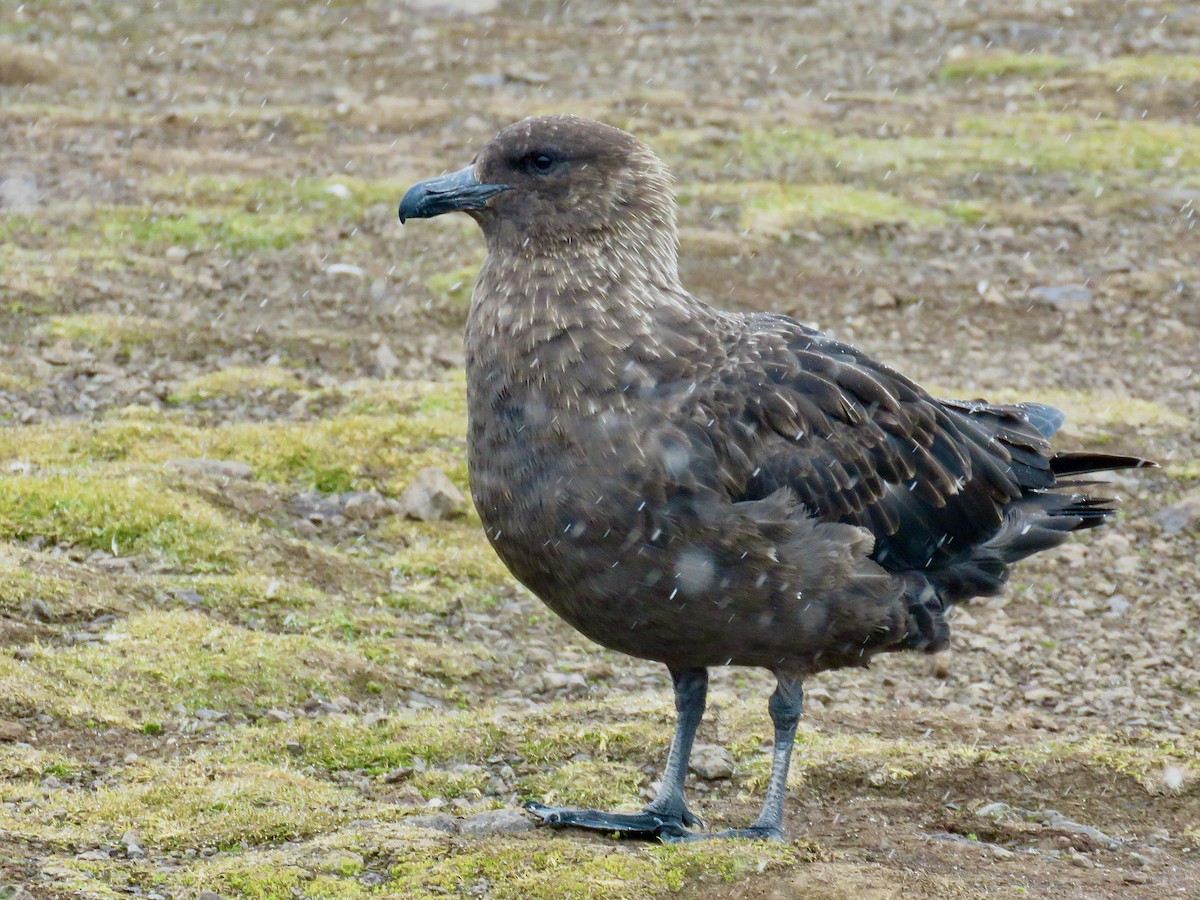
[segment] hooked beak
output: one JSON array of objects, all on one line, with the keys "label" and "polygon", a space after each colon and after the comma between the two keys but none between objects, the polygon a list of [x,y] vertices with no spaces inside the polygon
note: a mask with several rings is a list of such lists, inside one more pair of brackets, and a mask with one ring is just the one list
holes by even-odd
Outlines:
[{"label": "hooked beak", "polygon": [[398,212],[401,224],[409,219],[433,217],[447,212],[484,209],[489,198],[508,189],[507,185],[481,183],[477,178],[472,165],[456,172],[421,182],[413,186],[404,194]]}]

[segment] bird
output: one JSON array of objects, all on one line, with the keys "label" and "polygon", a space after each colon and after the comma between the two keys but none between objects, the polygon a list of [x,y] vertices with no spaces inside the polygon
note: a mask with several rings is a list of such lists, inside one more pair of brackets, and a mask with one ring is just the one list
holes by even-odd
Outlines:
[{"label": "bird", "polygon": [[[464,330],[468,404],[467,451],[471,494],[488,540],[514,577],[581,634],[612,650],[668,666],[678,716],[659,790],[643,810],[629,813],[525,803],[540,825],[671,842],[715,838],[782,839],[787,776],[807,678],[825,670],[865,666],[875,654],[895,651],[936,652],[949,646],[948,607],[1002,590],[1012,564],[1110,518],[1117,501],[1088,493],[1090,473],[1154,465],[1137,457],[1051,448],[1064,414],[1049,405],[937,399],[906,377],[850,345],[781,314],[723,311],[691,295],[679,281],[676,203],[670,171],[645,143],[617,127],[568,114],[527,118],[500,130],[464,169],[412,185],[399,204],[400,223],[460,210],[479,223],[486,247]],[[709,669],[725,666],[761,667],[774,673],[776,685],[767,705],[775,736],[762,813],[746,827],[710,833],[687,806],[684,789],[691,749],[705,710]]]}]

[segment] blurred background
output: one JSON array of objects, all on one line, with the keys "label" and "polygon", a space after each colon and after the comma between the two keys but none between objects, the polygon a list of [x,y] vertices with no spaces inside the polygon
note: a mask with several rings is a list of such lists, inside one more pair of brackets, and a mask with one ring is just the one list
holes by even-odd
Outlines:
[{"label": "blurred background", "polygon": [[[0,879],[0,896],[238,896],[733,897],[1188,896],[1200,881],[1200,613],[1198,606],[1200,352],[1200,6],[1158,2],[664,3],[331,0],[327,3],[13,2],[0,9]],[[1068,413],[1065,443],[1156,458],[1163,469],[1114,480],[1127,509],[1118,523],[1019,568],[1009,594],[960,609],[952,652],[815,678],[793,765],[789,844],[664,848],[522,832],[521,800],[636,807],[653,790],[673,716],[665,671],[590,646],[512,581],[484,543],[466,494],[461,333],[484,246],[466,216],[401,229],[395,207],[408,183],[465,165],[498,128],[530,114],[573,111],[629,129],[653,146],[677,175],[684,284],[721,307],[782,312],[846,338],[943,395],[1050,401]],[[696,763],[695,810],[717,828],[751,819],[767,777],[769,676],[733,670],[717,677]]]}]

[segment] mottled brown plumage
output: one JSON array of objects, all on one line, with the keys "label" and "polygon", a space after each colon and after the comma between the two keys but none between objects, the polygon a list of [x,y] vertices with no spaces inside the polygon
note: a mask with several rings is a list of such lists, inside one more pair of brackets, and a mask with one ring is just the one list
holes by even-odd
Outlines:
[{"label": "mottled brown plumage", "polygon": [[625,653],[667,663],[675,678],[681,718],[661,796],[644,813],[625,816],[537,807],[546,822],[679,837],[693,820],[682,801],[682,780],[708,666],[766,666],[780,679],[771,708],[779,745],[766,809],[745,835],[775,836],[803,676],[897,649],[937,650],[947,644],[946,604],[999,590],[1013,561],[1061,542],[1070,531],[1099,524],[1114,505],[1081,493],[1060,475],[1140,465],[1133,457],[1054,453],[1047,442],[1062,417],[1047,406],[938,401],[909,380],[856,350],[781,315],[726,313],[690,296],[677,279],[675,210],[669,173],[647,147],[623,131],[573,116],[527,119],[504,130],[461,173],[415,186],[401,204],[401,219],[464,209],[481,224],[489,250],[475,289],[466,332],[471,488],[489,539],[510,570],[560,616],[595,641]]}]

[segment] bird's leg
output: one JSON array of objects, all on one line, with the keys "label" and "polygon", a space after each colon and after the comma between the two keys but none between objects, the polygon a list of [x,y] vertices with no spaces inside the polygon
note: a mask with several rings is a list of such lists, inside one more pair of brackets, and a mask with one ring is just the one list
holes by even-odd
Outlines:
[{"label": "bird's leg", "polygon": [[653,801],[640,813],[612,813],[590,809],[574,809],[550,807],[534,802],[527,803],[526,808],[541,818],[541,824],[554,827],[576,827],[615,833],[625,836],[670,839],[684,838],[688,834],[685,827],[702,825],[687,808],[684,799],[684,785],[694,738],[705,709],[708,677],[706,668],[695,669],[672,669],[677,713],[677,723],[660,789]]},{"label": "bird's leg", "polygon": [[776,671],[777,686],[769,701],[768,708],[774,727],[775,738],[771,771],[764,805],[757,819],[749,827],[708,834],[687,833],[682,835],[666,834],[661,837],[668,841],[689,841],[716,838],[782,839],[783,802],[786,792],[787,778],[797,725],[801,714],[803,694],[800,680],[785,672]]}]

